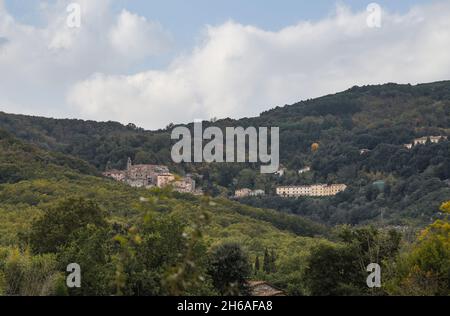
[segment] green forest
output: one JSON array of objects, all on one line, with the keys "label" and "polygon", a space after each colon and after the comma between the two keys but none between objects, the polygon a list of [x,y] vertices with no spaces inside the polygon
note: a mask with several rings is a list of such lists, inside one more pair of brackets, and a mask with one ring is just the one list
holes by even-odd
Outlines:
[{"label": "green forest", "polygon": [[[450,142],[428,143],[408,149],[403,146],[421,136],[450,136],[450,81],[415,86],[392,84],[352,88],[344,92],[270,110],[255,118],[212,120],[204,122],[204,126],[280,126],[280,160],[287,172],[282,176],[260,174],[258,164],[172,164],[170,157],[172,124],[160,131],[147,131],[132,124],[55,119],[0,113],[0,295],[249,295],[248,280],[264,280],[291,295],[450,295]],[[108,168],[124,168],[129,156],[136,163],[165,164],[176,174],[192,173],[205,196],[178,193],[169,189],[148,189],[134,188],[100,176]],[[346,183],[349,189],[333,197],[288,199],[275,196],[275,186],[314,183]],[[368,288],[366,266],[374,261],[382,267],[382,288]],[[82,267],[82,288],[66,287],[67,265],[75,262]],[[230,199],[237,188],[264,189],[265,197],[251,197],[237,201]],[[306,166],[311,166],[311,172],[299,175],[298,170]]]}]

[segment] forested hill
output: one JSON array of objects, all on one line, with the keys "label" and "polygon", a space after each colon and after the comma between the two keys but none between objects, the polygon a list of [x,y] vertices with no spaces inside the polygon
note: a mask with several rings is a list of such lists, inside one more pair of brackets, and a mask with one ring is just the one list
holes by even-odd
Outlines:
[{"label": "forested hill", "polygon": [[34,145],[23,143],[5,131],[0,130],[0,184],[5,183],[16,183],[23,180],[38,179],[60,179],[66,177],[74,179],[82,175],[99,175],[99,172],[92,166],[80,159],[69,156],[56,152],[48,152]]},{"label": "forested hill", "polygon": [[[127,157],[132,157],[135,163],[160,163],[167,164],[180,173],[187,171],[197,173],[203,176],[200,183],[209,194],[216,195],[226,195],[241,187],[260,188],[272,194],[276,185],[335,182],[349,184],[347,192],[335,198],[317,200],[306,199],[293,202],[274,198],[246,201],[255,205],[268,205],[275,209],[305,215],[317,220],[333,224],[340,223],[354,224],[383,221],[390,224],[408,225],[413,223],[428,224],[440,203],[450,199],[450,188],[447,183],[450,176],[450,145],[448,141],[437,144],[430,144],[409,150],[403,146],[418,137],[436,135],[450,136],[450,81],[413,86],[393,84],[352,88],[344,92],[277,108],[263,113],[259,117],[236,120],[227,119],[205,123],[221,126],[280,126],[280,159],[287,171],[284,177],[260,175],[257,166],[242,164],[224,164],[171,166],[170,151],[170,128],[158,131],[146,131],[131,124],[126,126],[113,122],[101,123],[77,120],[58,120],[0,113],[0,127],[22,139],[43,147],[81,158],[103,171],[107,166],[121,168],[125,166]],[[312,166],[312,172],[300,176],[297,171],[306,166]],[[318,151],[312,151],[310,146],[316,142],[319,146]],[[360,154],[360,149],[369,149],[365,155]]]},{"label": "forested hill", "polygon": [[[450,132],[450,81],[413,86],[409,85],[388,84],[376,86],[354,87],[344,92],[277,108],[263,113],[259,117],[236,120],[224,119],[213,123],[219,126],[279,126],[281,130],[281,159],[287,166],[298,167],[302,166],[302,157],[309,152],[311,142],[328,142],[338,140],[349,142],[358,147],[372,149],[383,143],[397,145],[404,144],[419,136]],[[80,157],[101,169],[105,168],[108,161],[115,165],[125,165],[127,156],[131,155],[138,162],[156,161],[170,163],[168,140],[170,129],[155,131],[147,131],[132,124],[125,126],[116,122],[100,122],[66,119],[57,119],[0,113],[0,128],[7,130],[22,139],[36,144],[41,147],[59,151]]]},{"label": "forested hill", "polygon": [[[97,175],[96,169],[79,159],[45,150],[17,139],[6,132],[0,130],[0,295],[118,295],[117,286],[123,287],[121,295],[145,295],[216,294],[209,281],[190,283],[186,281],[205,275],[208,251],[222,244],[238,244],[245,253],[246,264],[251,265],[257,256],[263,256],[270,248],[279,271],[271,271],[269,276],[284,288],[295,288],[292,282],[298,271],[289,268],[294,262],[303,267],[312,247],[333,244],[318,235],[329,235],[326,227],[294,215],[280,214],[272,210],[258,209],[227,200],[196,196],[174,192],[170,190],[135,188]],[[67,292],[64,275],[67,265],[72,262],[76,262],[83,266],[83,290]],[[189,264],[189,273],[179,274],[180,269]],[[176,282],[185,284],[190,288],[172,286]]]},{"label": "forested hill", "polygon": [[[205,175],[202,184],[209,193],[225,195],[236,187],[265,187],[268,194],[279,183],[303,183],[321,181],[344,181],[349,184],[349,190],[335,198],[286,200],[270,196],[242,202],[264,205],[264,210],[226,199],[177,193],[169,189],[138,189],[97,175],[106,160],[119,166],[128,155],[140,162],[167,162],[168,131],[146,132],[131,125],[48,119],[2,114],[0,128],[0,295],[106,295],[247,295],[246,280],[264,280],[292,295],[448,295],[448,219],[437,212],[439,200],[450,200],[450,188],[446,185],[449,155],[449,142],[425,145],[409,150],[376,132],[388,127],[367,127],[365,139],[375,139],[370,154],[362,157],[351,137],[358,129],[355,115],[365,113],[361,106],[354,114],[325,115],[317,114],[291,120],[279,119],[284,139],[297,130],[320,144],[316,153],[307,148],[304,152],[286,149],[289,154],[283,157],[288,171],[284,177],[260,174],[256,166],[235,164],[184,166]],[[425,224],[435,215],[444,219],[434,223],[421,233],[419,240],[400,249],[401,243],[416,240],[396,229],[377,229],[373,227],[330,227],[297,215],[303,215],[328,223],[378,223],[380,209],[387,224]],[[360,262],[374,262],[375,252],[377,260],[382,264],[384,289],[368,289],[366,282],[367,274]],[[69,290],[66,285],[67,265],[75,262],[83,268],[82,287]],[[272,114],[264,114],[259,118],[242,120],[238,122],[220,121],[222,125],[264,122]],[[312,163],[313,172],[299,177],[295,169],[299,165]],[[413,137],[427,130],[420,127],[411,131]],[[386,181],[383,188],[372,184],[375,179]],[[440,207],[443,213],[449,213],[450,202]],[[438,132],[447,132],[442,126],[428,126]],[[356,120],[353,127],[347,126],[349,115]],[[335,121],[327,127],[320,125],[322,121]],[[274,119],[281,110],[273,111]],[[296,127],[289,132],[289,124]]]},{"label": "forested hill", "polygon": [[[281,158],[287,166],[300,167],[302,162],[298,155],[303,156],[309,152],[311,142],[328,142],[338,140],[350,142],[357,147],[372,149],[383,143],[398,145],[408,143],[415,137],[450,132],[450,81],[413,86],[409,85],[388,84],[376,86],[354,87],[344,92],[277,108],[263,113],[259,117],[236,120],[226,119],[213,122],[219,126],[279,126],[281,130]],[[131,154],[138,162],[155,161],[170,163],[168,139],[170,128],[157,131],[147,131],[132,124],[125,126],[116,122],[99,122],[68,119],[55,119],[22,115],[16,115],[0,112],[0,128],[7,130],[22,139],[36,144],[41,147],[60,151],[80,157],[101,169],[105,168],[108,161],[115,165],[125,165],[127,156]]]}]

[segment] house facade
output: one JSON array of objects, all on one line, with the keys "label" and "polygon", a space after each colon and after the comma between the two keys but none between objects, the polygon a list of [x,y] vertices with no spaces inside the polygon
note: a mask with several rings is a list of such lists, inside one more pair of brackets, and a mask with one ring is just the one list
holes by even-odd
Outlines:
[{"label": "house facade", "polygon": [[417,138],[412,141],[412,143],[403,145],[408,149],[412,149],[415,146],[420,145],[424,145],[429,141],[432,143],[439,143],[440,141],[444,141],[448,139],[448,137],[446,136],[424,136],[426,137]]},{"label": "house facade", "polygon": [[277,187],[276,194],[282,197],[316,197],[333,196],[337,194],[346,190],[347,186],[344,184],[334,184],[330,185],[322,184],[315,184],[317,185],[301,186],[289,186]]}]

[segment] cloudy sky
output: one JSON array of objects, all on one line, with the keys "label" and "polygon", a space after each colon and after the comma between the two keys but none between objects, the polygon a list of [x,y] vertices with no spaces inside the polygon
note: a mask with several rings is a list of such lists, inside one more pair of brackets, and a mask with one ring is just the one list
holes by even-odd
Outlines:
[{"label": "cloudy sky", "polygon": [[[164,1],[130,0],[80,0],[76,1],[0,0],[0,111],[62,118],[67,117],[133,123],[149,129],[161,128],[170,123],[188,122],[197,119],[254,116],[273,107],[344,90],[354,85],[375,84],[390,82],[417,83],[450,79],[450,0],[424,1],[385,0],[376,2],[381,6],[381,27],[373,27],[373,14],[366,10],[371,1],[229,0],[168,0]],[[73,1],[81,7],[81,26],[73,28],[67,23],[70,13],[66,9]]]}]

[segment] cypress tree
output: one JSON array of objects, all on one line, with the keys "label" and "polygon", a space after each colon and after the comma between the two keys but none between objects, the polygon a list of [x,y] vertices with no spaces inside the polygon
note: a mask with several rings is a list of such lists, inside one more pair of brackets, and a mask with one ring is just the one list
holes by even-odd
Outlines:
[{"label": "cypress tree", "polygon": [[264,254],[263,265],[263,271],[266,273],[270,273],[271,271],[271,269],[270,264],[271,266],[270,260],[270,256],[268,250],[266,249]]},{"label": "cypress tree", "polygon": [[257,256],[255,262],[254,268],[255,272],[255,276],[260,270],[260,265],[259,256]]}]

